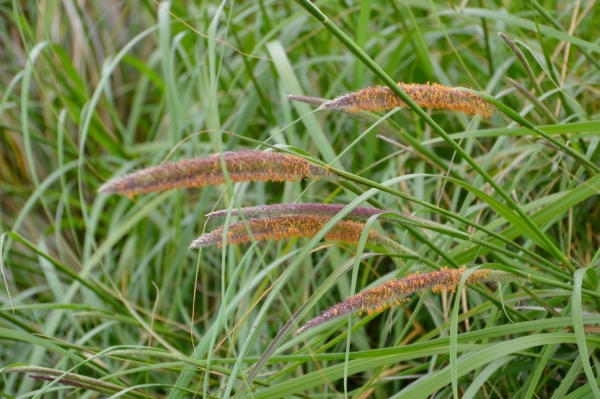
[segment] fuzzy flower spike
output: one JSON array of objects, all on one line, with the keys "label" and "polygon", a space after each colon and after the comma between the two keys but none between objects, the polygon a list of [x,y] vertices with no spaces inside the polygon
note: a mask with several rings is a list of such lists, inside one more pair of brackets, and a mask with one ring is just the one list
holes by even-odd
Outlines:
[{"label": "fuzzy flower spike", "polygon": [[[231,210],[231,216],[239,216],[241,212],[248,219],[287,215],[289,216],[304,215],[324,216],[332,217],[344,209],[346,205],[336,204],[302,203],[293,203],[291,204],[284,204],[262,205],[251,207],[245,207],[239,210],[235,208]],[[390,217],[382,217],[381,219],[394,223],[402,225],[409,224],[418,224],[427,228],[440,229],[448,231],[453,231],[457,233],[462,234],[461,232],[453,228],[425,219],[406,214],[402,214],[394,211],[368,207],[355,207],[346,217],[347,219],[358,220],[364,220],[374,215],[385,214],[394,214],[400,217],[401,219]],[[205,215],[208,217],[225,217],[229,210],[219,210]]]},{"label": "fuzzy flower spike", "polygon": [[234,182],[263,181],[277,182],[294,181],[306,178],[336,180],[334,174],[325,168],[312,163],[301,157],[282,153],[247,150],[228,152],[222,154],[214,154],[204,158],[186,159],[160,166],[144,169],[109,181],[98,190],[102,193],[134,195],[178,188],[202,187],[208,185],[217,185],[225,182],[221,161],[222,155],[230,178]]},{"label": "fuzzy flower spike", "polygon": [[[270,216],[289,215],[304,215],[327,216],[332,217],[344,209],[346,205],[336,204],[304,203],[294,203],[290,204],[284,204],[262,205],[242,208],[241,213],[248,218],[258,218]],[[351,219],[367,219],[371,216],[387,212],[394,213],[394,211],[383,210],[375,208],[365,207],[357,207],[349,213],[347,217]],[[208,217],[225,217],[229,210],[218,210],[205,215]],[[239,216],[240,210],[234,208],[231,212],[231,216]]]},{"label": "fuzzy flower spike", "polygon": [[[324,323],[352,314],[365,312],[369,315],[380,312],[394,305],[409,300],[409,296],[421,289],[430,289],[435,293],[440,292],[445,289],[454,291],[460,283],[461,275],[467,269],[463,268],[457,269],[447,269],[421,274],[417,273],[401,279],[393,279],[373,288],[367,289],[325,310],[318,316],[310,320],[295,333],[298,334]],[[479,282],[507,282],[528,281],[523,277],[510,273],[488,269],[474,270],[467,279],[467,283],[471,284]]]},{"label": "fuzzy flower spike", "polygon": [[[330,221],[332,217],[309,215],[297,215],[293,216],[280,216],[248,220],[248,225],[253,235],[248,234],[245,225],[242,221],[228,225],[227,245],[234,244],[248,243],[253,239],[257,241],[270,239],[277,240],[296,237],[313,237]],[[350,243],[358,243],[365,226],[364,224],[348,220],[341,220],[325,236],[325,240],[335,240]],[[205,234],[193,241],[189,248],[199,248],[213,245],[222,246],[224,225],[213,231]],[[418,255],[392,240],[380,234],[373,228],[369,233],[368,242],[394,249],[398,252],[418,256]]]},{"label": "fuzzy flower spike", "polygon": [[[461,111],[467,114],[477,114],[487,117],[501,112],[495,106],[473,93],[437,84],[412,84],[398,83],[399,87],[416,103],[421,107],[436,109],[443,109],[455,111]],[[343,95],[320,105],[319,109],[340,110],[348,112],[369,111],[387,111],[398,107],[407,109],[408,105],[388,87],[380,86],[373,86]]]}]

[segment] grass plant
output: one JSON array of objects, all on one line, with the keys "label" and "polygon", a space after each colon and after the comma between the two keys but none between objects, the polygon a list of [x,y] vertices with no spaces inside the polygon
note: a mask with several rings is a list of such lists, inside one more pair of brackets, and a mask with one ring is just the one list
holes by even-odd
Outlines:
[{"label": "grass plant", "polygon": [[5,398],[326,398],[599,398],[600,142],[600,47],[595,32],[600,10],[595,2],[516,2],[372,1],[160,1],[101,2],[13,0],[0,5],[0,203],[0,391]]}]

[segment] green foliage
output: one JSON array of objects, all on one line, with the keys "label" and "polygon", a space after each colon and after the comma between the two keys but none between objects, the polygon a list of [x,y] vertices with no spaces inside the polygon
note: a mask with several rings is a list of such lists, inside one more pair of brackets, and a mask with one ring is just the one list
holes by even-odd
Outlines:
[{"label": "green foliage", "polygon": [[[0,50],[4,61],[0,74],[0,390],[7,397],[145,397],[274,398],[279,397],[430,398],[568,398],[600,396],[598,385],[600,229],[600,109],[597,23],[600,12],[594,2],[499,2],[391,1],[203,2],[99,1],[15,1],[0,3]],[[133,197],[100,194],[96,191],[110,179],[143,169],[226,151],[272,148],[305,158],[341,179],[245,182],[224,172],[217,186],[149,193]],[[225,228],[234,222],[233,210],[243,207],[292,203],[347,204],[315,236],[190,250],[189,243],[221,223],[205,214],[226,209]],[[396,277],[461,266],[493,269],[528,277],[530,282],[468,285],[464,272],[457,291],[417,292],[412,300],[378,314],[341,318],[294,337],[293,332],[332,304]],[[503,111],[486,118],[458,112],[420,108],[396,82],[423,84],[430,82],[471,91]],[[317,110],[322,101],[377,85],[386,86],[410,108],[380,113]],[[322,240],[338,222],[366,206],[393,211],[368,214],[358,244]],[[368,240],[372,228],[398,246],[386,248]]]}]

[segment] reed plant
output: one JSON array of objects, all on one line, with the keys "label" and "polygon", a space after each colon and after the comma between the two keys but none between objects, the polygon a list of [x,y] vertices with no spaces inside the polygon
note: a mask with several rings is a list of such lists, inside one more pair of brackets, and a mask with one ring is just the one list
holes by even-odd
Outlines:
[{"label": "reed plant", "polygon": [[600,247],[600,150],[598,45],[594,36],[595,3],[481,2],[471,7],[451,2],[317,2],[298,0],[294,5],[264,2],[12,2],[2,9],[0,100],[0,390],[6,397],[273,398],[293,397],[412,398],[567,398],[600,397],[597,368]]}]

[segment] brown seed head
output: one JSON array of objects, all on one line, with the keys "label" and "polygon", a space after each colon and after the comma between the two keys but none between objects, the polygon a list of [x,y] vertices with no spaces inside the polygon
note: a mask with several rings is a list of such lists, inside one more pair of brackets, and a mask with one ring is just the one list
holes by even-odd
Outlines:
[{"label": "brown seed head", "polygon": [[[232,209],[231,216],[239,216],[241,212],[246,218],[253,218],[270,217],[284,215],[303,215],[326,216],[333,217],[345,208],[345,205],[335,204],[301,203],[295,203],[291,204],[284,204],[262,205],[251,207],[245,207],[240,210],[236,209]],[[400,219],[392,217],[381,217],[381,219],[392,223],[403,225],[410,224],[408,225],[420,224],[431,228],[442,229],[463,234],[454,228],[436,223],[429,220],[416,217],[411,215],[399,213],[391,210],[385,210],[369,207],[356,207],[347,214],[346,218],[356,220],[362,220],[367,219],[374,215],[383,214],[394,214],[400,216]],[[225,217],[229,210],[221,210],[207,214],[206,216],[213,217]]]},{"label": "brown seed head", "polygon": [[[284,215],[302,215],[325,216],[334,216],[345,208],[345,205],[337,204],[301,203],[293,203],[291,204],[284,204],[262,205],[250,207],[245,207],[241,209],[241,213],[248,218],[254,218]],[[383,210],[375,208],[365,207],[355,207],[347,216],[347,218],[354,219],[367,219],[374,215],[388,212],[392,213],[394,211]],[[228,210],[220,210],[205,215],[211,217],[226,217]],[[240,211],[234,208],[232,211],[232,216],[239,216]]]},{"label": "brown seed head", "polygon": [[[217,185],[225,182],[221,161],[221,154],[214,154],[204,158],[188,159],[156,167],[141,170],[110,181],[105,184],[98,191],[102,193],[121,194],[133,195],[178,188],[202,187],[208,185]],[[234,182],[261,181],[281,182],[286,181],[293,181],[310,177],[316,179],[322,178],[335,180],[334,174],[328,170],[305,159],[298,156],[272,152],[254,151],[231,151],[222,154],[230,179]]]},{"label": "brown seed head", "polygon": [[[313,237],[330,221],[330,217],[307,215],[301,216],[281,216],[259,219],[254,219],[247,221],[255,241],[272,239],[277,240],[296,237]],[[326,234],[325,239],[342,241],[350,243],[357,243],[365,227],[364,224],[346,220],[342,220]],[[227,240],[227,244],[237,244],[250,242],[251,238],[243,222],[238,222],[229,225]],[[190,248],[198,248],[217,244],[221,248],[224,230],[223,226],[203,235],[191,243]],[[381,235],[372,229],[369,234],[369,241],[379,244]]]},{"label": "brown seed head", "polygon": [[[458,269],[447,269],[426,273],[416,273],[401,279],[393,279],[373,288],[365,290],[325,310],[318,316],[310,320],[295,333],[300,333],[324,323],[350,314],[365,312],[370,315],[381,312],[390,307],[408,300],[409,296],[421,289],[431,289],[435,294],[444,290],[455,290],[460,283],[461,275],[465,271],[465,267]],[[467,283],[492,282],[526,281],[526,279],[514,274],[493,270],[484,269],[473,271],[467,279]]]},{"label": "brown seed head", "polygon": [[[401,89],[416,103],[421,107],[436,109],[444,109],[464,112],[468,114],[477,114],[487,117],[500,112],[496,107],[475,94],[468,92],[437,84],[412,84],[398,83]],[[356,112],[360,110],[371,111],[386,111],[398,107],[407,109],[407,104],[388,87],[378,86],[373,86],[343,95],[321,105],[320,109],[342,110]]]}]

